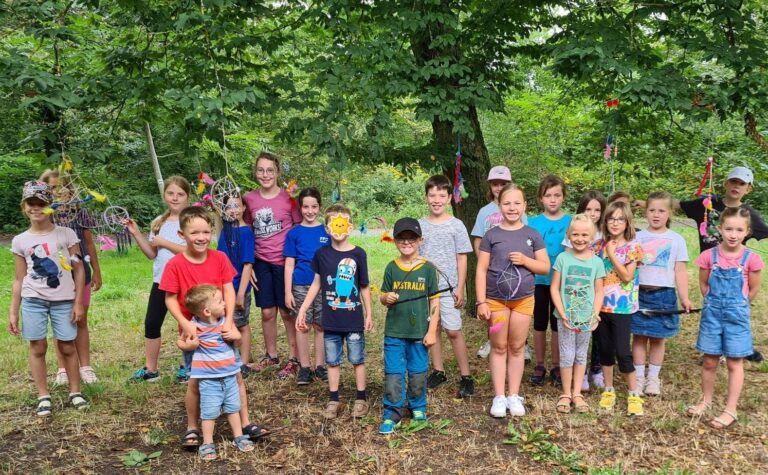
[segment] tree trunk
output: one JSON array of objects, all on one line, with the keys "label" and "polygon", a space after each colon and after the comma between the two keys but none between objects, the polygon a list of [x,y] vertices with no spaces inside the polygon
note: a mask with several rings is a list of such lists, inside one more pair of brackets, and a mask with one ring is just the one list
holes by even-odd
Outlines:
[{"label": "tree trunk", "polygon": [[162,199],[164,192],[164,182],[155,148],[152,134],[149,122],[145,121],[144,131],[148,149],[152,162],[154,173],[161,197]]},{"label": "tree trunk", "polygon": [[768,154],[768,140],[764,137],[761,134],[758,130],[756,120],[754,116],[751,112],[746,112],[744,119],[745,130],[746,135],[756,142],[761,149]]}]

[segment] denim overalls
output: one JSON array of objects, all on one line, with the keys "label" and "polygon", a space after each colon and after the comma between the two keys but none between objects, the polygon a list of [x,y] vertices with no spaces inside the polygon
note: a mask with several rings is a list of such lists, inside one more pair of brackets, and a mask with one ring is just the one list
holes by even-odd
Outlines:
[{"label": "denim overalls", "polygon": [[710,355],[722,355],[732,358],[740,358],[753,354],[752,337],[750,322],[750,302],[743,294],[744,278],[743,269],[750,255],[750,251],[745,249],[743,255],[737,268],[724,269],[718,266],[718,247],[712,249],[713,266],[708,280],[709,292],[704,298],[699,334],[696,346],[697,351]]}]

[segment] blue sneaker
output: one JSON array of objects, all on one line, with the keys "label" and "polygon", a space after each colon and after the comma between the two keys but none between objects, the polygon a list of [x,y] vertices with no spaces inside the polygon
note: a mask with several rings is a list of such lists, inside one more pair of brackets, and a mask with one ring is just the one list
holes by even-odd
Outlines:
[{"label": "blue sneaker", "polygon": [[176,376],[176,382],[179,384],[185,384],[188,382],[189,378],[189,373],[186,367],[182,365],[181,365],[177,371]]},{"label": "blue sneaker", "polygon": [[390,434],[394,432],[396,428],[400,427],[400,422],[395,423],[392,419],[387,419],[380,425],[379,430],[379,434]]},{"label": "blue sneaker", "polygon": [[420,422],[425,421],[427,420],[427,416],[425,412],[423,411],[418,410],[414,410],[413,412],[412,410],[412,420],[415,421]]},{"label": "blue sneaker", "polygon": [[159,370],[153,371],[148,371],[146,367],[142,367],[133,373],[132,377],[129,380],[129,382],[155,382],[160,379]]}]

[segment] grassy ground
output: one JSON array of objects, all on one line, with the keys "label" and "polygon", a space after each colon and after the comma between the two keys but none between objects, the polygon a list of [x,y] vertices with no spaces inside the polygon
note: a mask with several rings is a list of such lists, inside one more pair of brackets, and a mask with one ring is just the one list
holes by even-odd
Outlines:
[{"label": "grassy ground", "polygon": [[[255,473],[394,473],[417,472],[444,473],[711,473],[767,473],[768,419],[766,386],[768,366],[747,363],[746,383],[739,410],[739,423],[727,432],[710,430],[703,422],[683,416],[685,406],[699,398],[699,357],[693,347],[698,323],[697,317],[684,317],[681,334],[669,342],[667,361],[662,373],[664,397],[646,400],[646,415],[632,420],[624,415],[625,399],[620,399],[615,415],[558,415],[553,411],[559,388],[523,386],[528,415],[521,420],[494,420],[487,415],[492,393],[486,361],[474,358],[474,352],[484,338],[484,326],[470,319],[465,324],[477,386],[475,398],[463,401],[455,398],[458,381],[456,366],[448,350],[450,383],[430,394],[430,423],[409,427],[385,438],[378,434],[383,379],[381,349],[384,310],[379,304],[374,305],[377,327],[367,338],[368,376],[372,405],[370,416],[354,423],[349,417],[354,387],[350,368],[345,365],[342,375],[342,416],[329,424],[320,418],[327,392],[320,382],[300,389],[291,381],[278,381],[273,373],[248,379],[249,401],[254,419],[277,431],[270,438],[259,443],[255,452],[240,454],[222,441],[230,437],[223,418],[217,429],[221,460],[205,465],[179,447],[178,438],[184,427],[183,394],[186,389],[171,380],[180,355],[173,344],[174,324],[165,324],[161,362],[162,380],[159,384],[129,385],[126,380],[143,359],[143,319],[151,278],[150,263],[135,249],[126,257],[103,253],[104,288],[94,295],[90,319],[94,362],[101,382],[84,389],[94,406],[85,414],[63,407],[67,391],[54,387],[54,416],[47,421],[38,420],[32,413],[35,397],[27,363],[27,345],[21,340],[0,332],[0,365],[4,383],[0,388],[0,473],[108,473],[129,470],[122,458],[134,450],[147,454],[162,452],[139,469],[155,473],[227,472],[245,470]],[[360,241],[369,255],[372,282],[380,283],[385,263],[394,256],[394,247],[370,237]],[[768,300],[764,291],[753,308],[756,347],[768,351],[768,327],[765,323]],[[7,315],[13,259],[4,251],[0,263],[0,311]],[[726,370],[720,367],[715,407],[718,413],[724,403]],[[255,348],[262,349],[258,311],[252,318]],[[683,228],[691,252],[697,249],[693,231]],[[53,351],[49,351],[49,373],[55,372]],[[598,394],[589,394],[588,403],[597,408]],[[692,285],[693,301],[700,302],[698,290]],[[696,269],[690,265],[691,283],[695,284]],[[281,335],[281,355],[285,357],[285,341]],[[768,242],[759,247],[768,252]]]}]

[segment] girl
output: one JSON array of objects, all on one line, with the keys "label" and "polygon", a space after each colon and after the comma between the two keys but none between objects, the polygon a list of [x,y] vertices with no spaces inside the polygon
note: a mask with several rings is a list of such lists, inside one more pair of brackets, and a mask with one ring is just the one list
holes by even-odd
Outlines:
[{"label": "girl", "polygon": [[[53,220],[56,225],[70,228],[75,232],[80,242],[80,255],[85,256],[83,264],[85,283],[83,291],[83,318],[78,321],[78,332],[75,341],[76,353],[79,366],[80,380],[86,384],[92,384],[98,381],[95,372],[90,363],[90,336],[87,321],[87,317],[92,293],[101,289],[102,281],[100,265],[96,248],[90,228],[95,224],[86,210],[76,205],[64,205],[56,208],[53,215]],[[47,170],[41,175],[40,180],[48,184],[52,189],[54,196],[58,202],[65,203],[72,200],[74,195],[71,183],[62,183],[59,170]],[[58,366],[54,384],[59,385],[67,384],[68,379],[64,365],[64,357],[59,351],[59,346],[55,344]]]},{"label": "girl", "polygon": [[710,422],[710,426],[717,429],[727,428],[737,420],[737,406],[744,380],[743,359],[753,353],[750,319],[750,304],[758,294],[762,270],[764,264],[759,255],[746,249],[743,242],[751,231],[750,211],[743,208],[726,208],[721,214],[718,228],[722,241],[717,247],[706,250],[697,258],[696,263],[700,266],[699,283],[704,300],[696,349],[704,354],[701,377],[702,399],[698,404],[689,408],[687,412],[689,416],[702,416],[712,403],[716,373],[721,354],[726,357],[728,372],[728,391],[726,405],[722,413]]},{"label": "girl", "polygon": [[[298,202],[303,220],[301,224],[288,231],[284,250],[285,262],[285,285],[286,307],[290,309],[294,318],[302,305],[314,277],[314,272],[311,267],[311,262],[317,249],[330,243],[330,237],[321,222],[316,219],[320,213],[321,197],[318,189],[310,187],[301,191],[298,196]],[[296,333],[297,345],[300,367],[297,377],[297,385],[308,385],[315,376],[327,382],[327,371],[325,367],[324,338],[321,319],[322,305],[321,297],[318,293],[313,304],[308,307],[306,318],[307,329]],[[315,371],[310,368],[309,344],[308,335],[310,325],[315,331]]]},{"label": "girl", "polygon": [[279,364],[277,349],[277,324],[276,317],[279,310],[285,326],[289,347],[289,362],[277,375],[281,378],[287,378],[297,373],[299,365],[296,355],[296,331],[285,303],[284,264],[283,248],[287,234],[293,225],[301,221],[300,215],[289,194],[277,185],[280,174],[280,164],[277,157],[267,152],[263,152],[257,157],[254,167],[254,175],[260,185],[259,189],[248,193],[243,197],[246,208],[245,222],[252,224],[256,242],[253,283],[257,291],[255,300],[262,313],[262,327],[266,354],[252,369],[258,372]]},{"label": "girl", "polygon": [[[44,211],[53,201],[50,187],[42,181],[31,181],[24,184],[21,205],[22,210],[31,223],[29,229],[13,238],[11,250],[14,254],[15,266],[15,276],[12,287],[8,331],[15,336],[21,334],[30,344],[30,367],[38,394],[36,413],[39,417],[51,415],[52,405],[46,379],[47,326],[50,318],[57,345],[63,358],[70,388],[69,401],[74,408],[85,409],[89,405],[80,392],[80,379],[75,344],[78,329],[76,324],[83,316],[83,296],[84,278],[77,237],[74,231],[68,228],[56,226]],[[19,327],[19,309],[23,320],[21,333]]]},{"label": "girl", "polygon": [[588,320],[591,316],[599,313],[603,298],[603,279],[605,275],[605,268],[602,260],[594,255],[590,247],[596,233],[593,220],[585,214],[578,214],[573,217],[567,233],[574,252],[561,253],[555,262],[551,288],[551,298],[559,316],[558,327],[561,372],[563,392],[557,403],[556,410],[561,413],[570,413],[572,403],[577,412],[587,412],[589,408],[581,393],[582,381],[585,377],[587,353],[590,337],[590,332],[574,328],[568,319],[568,315],[577,315],[580,321]]},{"label": "girl", "polygon": [[[640,285],[639,298],[639,306],[644,309],[657,310],[677,310],[676,287],[679,294],[682,307],[687,313],[692,307],[688,296],[688,278],[686,268],[688,258],[685,240],[680,235],[669,229],[673,205],[672,196],[666,192],[650,193],[647,200],[646,215],[649,229],[638,232],[637,240],[643,250],[643,264],[639,270]],[[633,336],[632,348],[638,393],[649,395],[661,395],[661,386],[659,376],[665,353],[665,339],[676,336],[680,325],[679,315],[659,316],[646,316],[639,312],[632,315],[631,322],[631,332]],[[650,360],[647,379],[645,375],[646,349],[650,346]]]},{"label": "girl", "polygon": [[[166,264],[172,257],[185,249],[185,242],[179,232],[179,213],[187,206],[191,190],[189,182],[181,176],[171,176],[164,182],[163,199],[167,209],[152,222],[149,237],[145,238],[133,220],[128,221],[127,226],[138,246],[148,259],[153,260],[153,283],[148,300],[145,321],[145,366],[135,371],[131,378],[131,382],[156,382],[159,378],[158,361],[161,345],[161,328],[167,312],[165,301],[165,293],[158,288]],[[177,371],[177,382],[187,382],[187,362]]]},{"label": "girl", "polygon": [[[546,333],[548,326],[551,331],[551,353],[552,367],[550,375],[554,384],[562,384],[559,369],[559,362],[558,327],[550,295],[550,289],[552,270],[535,278],[534,337],[534,351],[536,364],[530,379],[531,383],[538,385],[544,384],[546,373],[545,361],[546,345]],[[546,246],[550,264],[554,263],[557,257],[563,250],[562,243],[571,219],[570,215],[565,215],[561,208],[565,199],[566,189],[564,181],[556,176],[548,175],[542,180],[539,186],[537,198],[544,212],[530,219],[530,225],[542,235]]]},{"label": "girl", "polygon": [[237,272],[233,282],[236,293],[235,308],[233,316],[234,322],[241,335],[240,346],[240,351],[242,362],[241,371],[242,377],[248,377],[251,371],[249,366],[251,351],[251,332],[249,324],[251,289],[250,281],[253,268],[255,243],[252,229],[243,220],[244,208],[241,196],[236,195],[225,198],[224,203],[225,209],[222,218],[222,230],[217,243],[217,250],[224,252]]},{"label": "girl", "polygon": [[[525,414],[523,399],[519,394],[524,365],[523,350],[534,308],[534,274],[543,275],[549,273],[550,265],[543,239],[536,230],[522,223],[522,218],[525,214],[526,204],[524,193],[519,186],[509,183],[500,192],[498,201],[503,220],[501,224],[485,233],[480,243],[476,278],[477,308],[477,317],[488,321],[492,350],[489,360],[495,394],[490,411],[492,417],[504,417],[508,409],[512,416],[521,416]],[[505,381],[509,387],[505,398]]]},{"label": "girl", "polygon": [[600,357],[605,380],[605,387],[599,404],[602,410],[612,411],[615,404],[615,391],[613,385],[613,366],[618,359],[619,369],[624,375],[629,392],[628,399],[628,415],[643,415],[643,401],[638,390],[630,347],[630,335],[631,315],[638,310],[639,275],[636,268],[642,259],[642,249],[636,241],[631,211],[626,203],[618,201],[608,205],[605,214],[606,218],[603,224],[603,238],[595,243],[597,254],[603,260],[606,270],[603,302],[600,313],[600,322],[596,331],[600,346]]}]

